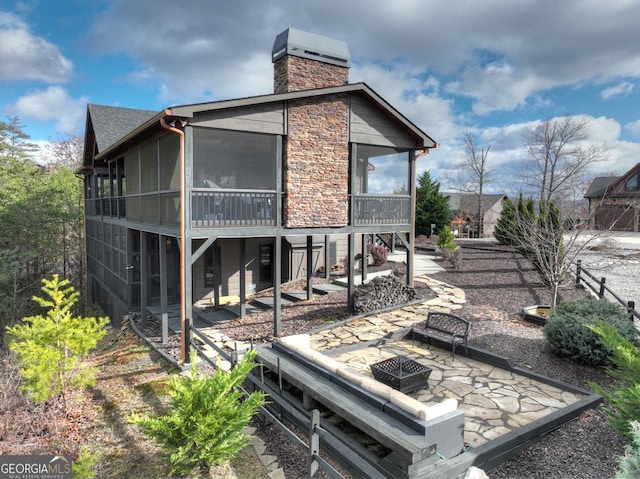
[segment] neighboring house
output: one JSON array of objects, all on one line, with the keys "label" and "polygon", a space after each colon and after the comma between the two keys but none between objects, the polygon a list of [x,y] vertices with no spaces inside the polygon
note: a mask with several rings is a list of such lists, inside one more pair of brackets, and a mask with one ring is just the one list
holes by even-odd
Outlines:
[{"label": "neighboring house", "polygon": [[589,206],[590,228],[598,230],[629,231],[640,232],[640,162],[623,175],[618,177],[597,177],[593,180],[584,196],[588,200]]},{"label": "neighboring house", "polygon": [[[223,295],[240,295],[241,315],[245,310],[246,296],[255,290],[274,288],[274,335],[280,334],[280,283],[304,274],[311,288],[311,274],[322,266],[327,273],[335,262],[346,266],[351,307],[356,256],[371,235],[394,234],[406,243],[409,282],[412,277],[416,155],[436,147],[436,143],[364,83],[348,84],[349,52],[345,43],[288,28],[276,38],[273,50],[274,94],[173,107],[158,112],[94,105],[88,105],[83,166],[78,172],[84,174],[89,294],[115,321],[134,309],[147,313],[149,306],[159,305],[165,317],[170,304],[180,303],[184,357],[194,302],[209,298],[217,305]],[[394,193],[393,182],[383,174],[391,170],[404,172],[409,192]]]},{"label": "neighboring house", "polygon": [[[449,197],[449,205],[452,216],[452,228],[458,237],[472,237],[477,235],[478,225],[478,221],[476,220],[478,208],[478,195],[466,193],[456,193],[442,192],[443,195]],[[482,216],[482,237],[492,237],[499,218],[502,211],[504,202],[508,197],[503,194],[485,194],[482,198],[481,206]],[[460,222],[465,223],[460,226]]]}]

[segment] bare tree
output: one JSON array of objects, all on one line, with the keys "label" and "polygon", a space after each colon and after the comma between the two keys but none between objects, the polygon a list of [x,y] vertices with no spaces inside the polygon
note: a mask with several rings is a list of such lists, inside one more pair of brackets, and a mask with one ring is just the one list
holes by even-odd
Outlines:
[{"label": "bare tree", "polygon": [[544,284],[551,288],[552,298],[551,307],[555,308],[560,288],[574,284],[571,276],[572,268],[580,254],[597,242],[601,245],[606,244],[615,223],[609,229],[587,232],[579,228],[573,228],[568,219],[554,203],[542,204],[536,212],[533,198],[524,199],[521,194],[518,201],[507,200],[496,230],[496,237],[501,244],[509,245],[529,259],[537,270]]},{"label": "bare tree", "polygon": [[491,176],[493,172],[488,166],[487,159],[491,145],[479,149],[476,144],[472,133],[468,131],[464,133],[465,145],[465,152],[462,161],[455,166],[458,168],[458,190],[467,193],[473,193],[476,197],[476,208],[475,212],[477,225],[478,237],[482,236],[483,228],[483,203],[485,186],[492,181]]},{"label": "bare tree", "polygon": [[582,184],[583,175],[587,172],[589,166],[606,159],[606,148],[598,145],[588,143],[588,119],[574,116],[566,116],[558,118],[548,119],[529,131],[526,138],[527,151],[531,159],[529,170],[526,175],[525,181],[538,192],[539,205],[548,205],[553,201],[558,204],[562,199],[573,196],[572,189],[578,184]]}]

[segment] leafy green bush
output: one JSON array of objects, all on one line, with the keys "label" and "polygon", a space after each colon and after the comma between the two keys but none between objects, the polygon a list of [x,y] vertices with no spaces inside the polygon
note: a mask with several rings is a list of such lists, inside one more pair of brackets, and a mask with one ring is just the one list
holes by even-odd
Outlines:
[{"label": "leafy green bush", "polygon": [[640,422],[634,420],[630,425],[630,430],[632,438],[632,444],[627,445],[625,448],[625,455],[620,459],[619,466],[619,470],[614,479],[636,479],[640,477]]},{"label": "leafy green bush", "polygon": [[231,459],[246,446],[251,437],[242,432],[258,409],[265,403],[264,393],[254,392],[247,396],[238,388],[255,365],[254,360],[257,352],[250,349],[236,366],[229,371],[225,371],[218,367],[213,377],[202,377],[198,375],[195,364],[196,356],[192,354],[190,376],[175,376],[171,382],[170,401],[167,414],[158,417],[133,415],[131,421],[141,427],[144,433],[160,444],[171,467],[171,474],[188,474],[196,467],[204,472],[213,465],[219,465]]},{"label": "leafy green bush", "polygon": [[613,326],[626,339],[633,341],[635,337],[635,330],[625,310],[622,306],[603,300],[586,299],[575,301],[566,301],[559,304],[551,313],[546,322],[544,330],[552,351],[558,356],[568,358],[580,363],[596,366],[608,364],[611,351],[602,341],[599,335],[588,327],[601,320]]},{"label": "leafy green bush", "polygon": [[[610,391],[606,391],[599,385],[593,383],[589,384],[597,393],[604,397],[607,404],[605,409],[608,414],[610,423],[616,430],[630,439],[634,439],[634,432],[631,426],[632,421],[640,421],[640,350],[630,341],[622,337],[618,331],[611,325],[604,322],[598,322],[597,325],[591,327],[592,331],[598,334],[604,345],[612,352],[611,359],[612,367],[608,369],[607,373],[618,381],[615,387]],[[630,477],[640,477],[639,475]]]},{"label": "leafy green bush", "polygon": [[449,225],[444,225],[438,232],[438,246],[443,250],[449,250],[454,251],[457,247],[455,241],[455,237]]},{"label": "leafy green bush", "polygon": [[100,458],[98,452],[91,452],[87,447],[82,447],[80,456],[72,463],[72,475],[73,479],[92,479],[96,477],[96,467]]},{"label": "leafy green bush", "polygon": [[62,395],[63,401],[70,388],[90,386],[95,382],[95,369],[87,367],[83,360],[90,350],[96,347],[98,341],[105,336],[108,318],[83,317],[73,317],[72,309],[79,296],[68,280],[60,280],[57,274],[51,280],[43,279],[43,290],[50,299],[36,297],[32,298],[42,307],[48,309],[46,316],[39,315],[23,318],[24,324],[19,324],[7,329],[10,350],[18,357],[19,369],[24,381],[22,389],[32,401],[43,402],[57,395]]}]

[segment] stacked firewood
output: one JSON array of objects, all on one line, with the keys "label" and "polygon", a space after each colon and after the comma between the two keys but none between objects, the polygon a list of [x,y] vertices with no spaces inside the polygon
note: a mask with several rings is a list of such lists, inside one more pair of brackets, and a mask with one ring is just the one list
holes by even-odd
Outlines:
[{"label": "stacked firewood", "polygon": [[375,311],[394,306],[404,304],[416,298],[416,291],[401,278],[392,274],[393,275],[379,276],[374,278],[366,284],[361,285],[355,288],[354,295],[354,307],[355,311],[361,313]]}]

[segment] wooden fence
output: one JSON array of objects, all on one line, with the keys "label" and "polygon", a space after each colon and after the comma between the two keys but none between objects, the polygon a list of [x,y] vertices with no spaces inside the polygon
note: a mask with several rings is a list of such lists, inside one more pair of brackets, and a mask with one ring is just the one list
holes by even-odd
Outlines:
[{"label": "wooden fence", "polygon": [[619,296],[607,286],[605,277],[598,278],[582,267],[581,260],[576,260],[575,281],[576,285],[584,284],[586,286],[596,293],[599,299],[603,299],[606,293],[608,293],[618,302],[627,309],[631,320],[633,321],[634,317],[640,319],[640,313],[635,308],[635,301],[629,300],[625,300]]},{"label": "wooden fence", "polygon": [[[288,401],[283,392],[283,379],[277,370],[277,384],[275,388],[265,382],[263,365],[259,365],[247,377],[245,383],[246,388],[253,390],[262,390],[268,397],[268,405],[260,408],[261,417],[282,431],[292,443],[309,451],[309,478],[317,477],[320,468],[333,479],[346,479],[343,475],[322,457],[320,449],[321,440],[325,445],[327,450],[325,454],[338,460],[341,466],[353,477],[365,477],[373,479],[385,479],[384,475],[370,464],[346,443],[321,426],[319,410],[312,410],[308,416],[300,412]],[[233,350],[230,354],[216,345],[212,340],[195,328],[191,328],[192,334],[218,353],[221,359],[229,361],[233,368],[238,360],[239,352]],[[196,341],[191,340],[191,345],[198,353],[201,358],[216,369],[218,364],[205,355],[200,344]],[[285,421],[302,431],[308,431],[308,442],[298,436],[294,430],[286,425]],[[244,388],[240,389],[247,395],[251,392]]]}]

